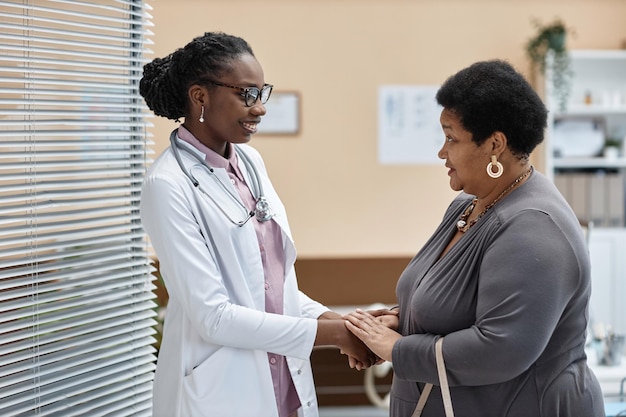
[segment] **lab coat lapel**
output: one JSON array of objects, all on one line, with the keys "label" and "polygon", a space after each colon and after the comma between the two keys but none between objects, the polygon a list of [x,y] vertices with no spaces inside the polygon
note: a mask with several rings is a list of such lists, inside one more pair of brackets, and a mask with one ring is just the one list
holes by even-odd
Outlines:
[{"label": "lab coat lapel", "polygon": [[[214,168],[212,173],[209,172],[208,168],[201,165],[200,162],[185,154],[183,162],[190,173],[199,183],[201,188],[208,195],[201,195],[201,198],[208,199],[213,201],[218,210],[223,210],[230,220],[237,222],[245,219],[247,211],[236,190],[232,184],[225,169]],[[195,152],[202,158],[204,158],[204,154],[191,147],[187,147],[191,152]]]},{"label": "lab coat lapel", "polygon": [[[275,210],[275,215],[272,220],[276,222],[280,226],[283,239],[283,246],[285,249],[285,266],[287,271],[295,263],[296,257],[296,250],[291,235],[286,215],[284,212],[283,206],[275,192],[268,178],[261,172],[260,167],[255,166],[259,175],[259,181],[261,181],[265,195],[272,209]],[[244,176],[249,187],[253,184],[251,176],[253,173],[249,172],[240,155],[238,158],[238,166]],[[240,147],[241,152],[246,152]],[[252,159],[251,164],[255,163]]]}]

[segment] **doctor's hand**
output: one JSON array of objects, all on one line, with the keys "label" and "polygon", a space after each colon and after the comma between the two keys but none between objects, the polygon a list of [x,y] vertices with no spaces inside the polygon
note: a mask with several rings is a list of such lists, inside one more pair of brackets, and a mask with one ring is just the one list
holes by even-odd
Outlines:
[{"label": "doctor's hand", "polygon": [[359,370],[364,369],[376,363],[379,359],[361,340],[350,332],[346,326],[345,321],[339,315],[335,316],[329,314],[320,316],[317,321],[317,332],[315,340],[315,346],[335,346],[339,348],[341,352],[349,357],[350,366]]},{"label": "doctor's hand", "polygon": [[380,358],[391,362],[393,346],[402,336],[394,330],[390,328],[380,320],[380,316],[376,317],[367,312],[357,309],[356,311],[345,316],[346,320],[346,327],[367,346]]},{"label": "doctor's hand", "polygon": [[344,343],[339,347],[341,353],[347,355],[349,366],[358,370],[363,370],[382,361],[359,339],[348,331],[347,333],[348,337]]}]

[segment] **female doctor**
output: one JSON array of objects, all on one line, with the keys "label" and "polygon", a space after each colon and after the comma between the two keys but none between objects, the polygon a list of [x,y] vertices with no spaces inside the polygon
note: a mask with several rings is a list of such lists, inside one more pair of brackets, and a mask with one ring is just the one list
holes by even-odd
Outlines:
[{"label": "female doctor", "polygon": [[273,87],[265,82],[262,68],[245,39],[221,33],[206,33],[165,57],[156,59],[145,65],[139,91],[150,109],[158,116],[185,121],[170,136],[171,145],[154,163],[145,176],[141,199],[141,218],[159,260],[163,279],[170,297],[153,388],[153,415],[167,417],[183,416],[198,417],[268,417],[319,416],[309,357],[314,345],[335,345],[350,357],[350,365],[362,369],[376,362],[376,356],[348,331],[341,317],[299,291],[294,270],[296,255],[284,208],[269,179],[262,158],[256,150],[247,145],[266,111],[265,106]]}]

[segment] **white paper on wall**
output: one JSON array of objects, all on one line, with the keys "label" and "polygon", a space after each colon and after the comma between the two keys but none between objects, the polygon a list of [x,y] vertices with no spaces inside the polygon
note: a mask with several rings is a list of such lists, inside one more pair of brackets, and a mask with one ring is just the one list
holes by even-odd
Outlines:
[{"label": "white paper on wall", "polygon": [[442,162],[436,155],[442,145],[444,137],[439,120],[442,107],[436,103],[435,96],[439,86],[419,85],[384,85],[379,88],[378,115],[378,159],[381,164],[441,164]]}]

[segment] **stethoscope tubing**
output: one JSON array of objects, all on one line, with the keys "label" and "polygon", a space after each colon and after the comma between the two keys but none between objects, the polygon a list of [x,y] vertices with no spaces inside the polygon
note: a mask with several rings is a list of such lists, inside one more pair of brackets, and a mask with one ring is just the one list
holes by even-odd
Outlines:
[{"label": "stethoscope tubing", "polygon": [[[234,224],[242,227],[252,216],[256,214],[256,210],[249,211],[238,197],[231,192],[223,182],[219,179],[211,166],[199,155],[178,145],[177,129],[171,132],[170,137],[170,143],[173,155],[181,170],[193,184],[195,189],[200,189],[201,187],[199,182],[185,166],[180,153],[180,149],[185,149],[188,154],[197,160],[200,165],[207,169],[208,173],[213,177],[229,196],[232,200],[242,207],[246,214],[246,219],[242,221],[234,221],[210,194],[202,192],[208,196],[223,214]],[[233,147],[243,162],[250,174],[251,185],[251,189],[253,196],[257,202],[257,208],[259,203],[267,205],[266,199],[263,192],[263,187],[257,170],[247,154],[233,143]],[[270,214],[264,217],[256,217],[261,221],[269,220],[272,215]]]}]

